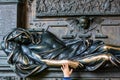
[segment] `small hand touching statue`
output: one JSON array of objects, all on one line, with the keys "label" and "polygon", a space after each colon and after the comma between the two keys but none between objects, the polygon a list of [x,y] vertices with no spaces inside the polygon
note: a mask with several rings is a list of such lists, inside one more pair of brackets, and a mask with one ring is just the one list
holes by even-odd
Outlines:
[{"label": "small hand touching statue", "polygon": [[71,75],[73,71],[74,70],[70,68],[68,64],[62,64],[61,71],[62,69],[63,75],[64,75],[63,80],[71,80]]},{"label": "small hand touching statue", "polygon": [[[40,72],[49,67],[61,67],[62,65],[67,63],[70,67],[75,69],[78,68],[82,69],[86,71],[93,71],[98,69],[101,67],[115,66],[119,67],[120,63],[120,47],[116,46],[106,45],[103,41],[97,40],[86,39],[86,40],[81,39],[75,40],[76,39],[72,40],[63,41],[58,38],[52,33],[48,31],[43,31],[42,33],[36,32],[31,32],[27,30],[19,28],[18,28],[14,30],[6,36],[5,36],[3,41],[1,45],[3,50],[4,50],[8,57],[8,63],[11,64],[11,65],[16,73],[21,77],[27,77],[33,75],[31,74],[36,74]],[[107,62],[109,62],[110,65],[109,66]]]}]

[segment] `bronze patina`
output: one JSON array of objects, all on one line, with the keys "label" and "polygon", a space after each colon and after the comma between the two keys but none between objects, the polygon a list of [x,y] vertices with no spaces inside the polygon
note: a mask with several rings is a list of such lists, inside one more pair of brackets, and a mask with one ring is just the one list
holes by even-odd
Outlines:
[{"label": "bronze patina", "polygon": [[109,66],[114,66],[119,67],[120,65],[120,56],[119,58],[120,52],[120,47],[116,46],[113,46],[105,44],[104,42],[99,40],[85,39],[72,39],[64,41],[58,38],[52,33],[48,31],[36,32],[31,32],[28,30],[18,28],[14,30],[6,36],[5,36],[3,41],[2,44],[2,49],[4,50],[8,57],[8,62],[17,74],[21,77],[27,77],[31,75],[36,74],[43,71],[45,69],[49,67],[60,67],[63,63],[67,63],[73,68],[78,68],[82,69],[86,71],[93,71],[98,69],[102,67],[106,68]]}]

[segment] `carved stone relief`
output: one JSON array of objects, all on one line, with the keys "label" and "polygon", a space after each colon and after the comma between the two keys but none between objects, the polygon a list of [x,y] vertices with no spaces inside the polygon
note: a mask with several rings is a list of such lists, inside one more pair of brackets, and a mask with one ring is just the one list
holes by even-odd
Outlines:
[{"label": "carved stone relief", "polygon": [[72,16],[76,15],[74,16],[79,15],[119,15],[120,13],[120,8],[119,10],[120,5],[120,1],[118,0],[36,0],[36,15],[37,17],[48,16]]}]

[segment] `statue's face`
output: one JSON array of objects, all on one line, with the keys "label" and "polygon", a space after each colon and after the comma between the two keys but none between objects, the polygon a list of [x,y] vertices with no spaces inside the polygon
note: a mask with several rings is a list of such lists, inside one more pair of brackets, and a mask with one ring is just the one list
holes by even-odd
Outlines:
[{"label": "statue's face", "polygon": [[89,20],[86,18],[80,18],[79,23],[80,21],[80,27],[85,29],[89,28]]}]

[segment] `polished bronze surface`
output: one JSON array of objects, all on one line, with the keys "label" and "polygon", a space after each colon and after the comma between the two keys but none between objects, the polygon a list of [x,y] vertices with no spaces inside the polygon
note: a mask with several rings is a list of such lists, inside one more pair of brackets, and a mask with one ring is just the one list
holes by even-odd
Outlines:
[{"label": "polished bronze surface", "polygon": [[48,31],[42,31],[42,33],[36,32],[31,32],[27,30],[19,28],[18,28],[14,30],[6,36],[5,36],[1,46],[2,46],[3,51],[4,50],[8,57],[8,62],[16,73],[21,77],[27,77],[38,73],[49,67],[60,67],[63,63],[67,63],[73,68],[79,68],[86,71],[93,71],[103,67],[104,68],[106,68],[110,66],[114,66],[119,67],[120,63],[119,57],[120,47],[118,46],[113,46],[105,44],[104,42],[99,40],[83,39],[76,39],[78,40],[73,39],[69,39],[64,41],[59,39],[55,35]]}]

